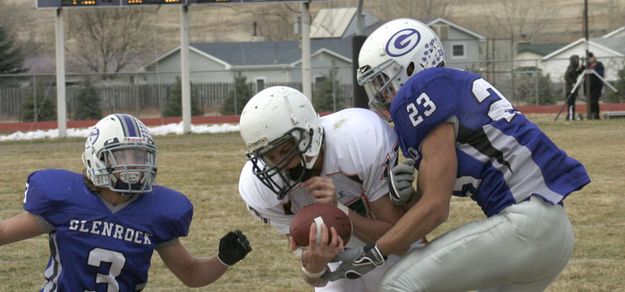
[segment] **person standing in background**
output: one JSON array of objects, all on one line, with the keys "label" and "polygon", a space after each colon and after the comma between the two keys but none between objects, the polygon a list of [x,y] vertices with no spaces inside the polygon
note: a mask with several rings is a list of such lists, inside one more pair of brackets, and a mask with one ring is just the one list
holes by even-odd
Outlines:
[{"label": "person standing in background", "polygon": [[[599,100],[601,96],[603,87],[604,67],[602,63],[598,61],[592,52],[589,55],[589,63],[588,68],[595,71],[598,75],[592,74],[592,73],[587,76],[589,79],[589,89],[586,91],[589,98],[590,106],[588,119],[600,119],[599,114],[600,111],[599,106]],[[602,77],[600,79],[597,75]]]},{"label": "person standing in background", "polygon": [[569,58],[570,62],[567,68],[564,76],[565,82],[565,95],[567,106],[567,113],[566,120],[575,120],[575,106],[576,100],[578,93],[578,88],[573,89],[577,81],[578,76],[582,73],[585,68],[581,63],[578,55],[573,55]]}]

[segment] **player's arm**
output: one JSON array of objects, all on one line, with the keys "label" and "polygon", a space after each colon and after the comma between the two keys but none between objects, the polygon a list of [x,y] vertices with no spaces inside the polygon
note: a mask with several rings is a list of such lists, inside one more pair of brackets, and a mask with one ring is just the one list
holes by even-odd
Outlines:
[{"label": "player's arm", "polygon": [[317,229],[314,224],[311,224],[309,235],[309,242],[308,247],[304,250],[298,248],[293,238],[288,235],[289,246],[300,260],[301,270],[302,276],[307,283],[316,287],[322,287],[326,285],[328,280],[322,277],[329,269],[327,264],[344,248],[344,244],[341,238],[337,233],[334,227],[328,229],[325,224],[321,224],[321,234],[320,241],[317,243]]},{"label": "player's arm", "polygon": [[370,203],[370,210],[375,218],[368,218],[361,215],[356,212],[350,211],[348,215],[353,225],[354,235],[368,243],[373,243],[389,230],[402,216],[404,212],[402,208],[392,203],[388,195],[388,194]]},{"label": "player's arm", "polygon": [[44,232],[40,223],[36,216],[27,212],[23,213],[2,221],[0,221],[0,245],[3,245],[23,240],[37,236]]},{"label": "player's arm", "polygon": [[179,240],[175,241],[157,249],[160,257],[171,272],[188,287],[199,287],[207,285],[215,281],[227,271],[228,267],[224,265],[218,260],[216,256],[210,257],[194,257],[189,251]]},{"label": "player's arm", "polygon": [[383,236],[377,242],[377,246],[383,255],[402,253],[415,241],[422,238],[448,219],[449,208],[457,167],[457,159],[455,149],[455,132],[453,123],[443,123],[431,131],[424,140],[421,147],[422,158],[419,169],[418,184],[422,194],[421,199]]},{"label": "player's arm", "polygon": [[[368,218],[361,215],[356,212],[350,211],[344,206],[338,207],[346,211],[353,225],[354,231],[354,235],[368,243],[373,243],[381,236],[392,227],[392,226],[404,213],[403,209],[391,203],[388,194],[370,203],[370,210],[375,218]],[[318,176],[310,178],[301,185],[312,193],[316,203],[323,203],[335,205],[339,205],[334,184],[331,178]]]},{"label": "player's arm", "polygon": [[250,244],[246,237],[239,230],[227,233],[220,241],[219,251],[218,255],[210,257],[194,257],[185,246],[177,239],[157,249],[160,256],[165,264],[176,277],[189,287],[201,287],[212,283],[218,279],[226,272],[228,268],[244,258],[251,250]]}]

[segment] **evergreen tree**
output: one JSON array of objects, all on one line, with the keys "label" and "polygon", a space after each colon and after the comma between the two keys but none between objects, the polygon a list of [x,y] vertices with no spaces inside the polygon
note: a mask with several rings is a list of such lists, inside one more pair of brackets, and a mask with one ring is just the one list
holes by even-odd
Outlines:
[{"label": "evergreen tree", "polygon": [[[252,96],[252,90],[250,85],[246,81],[246,77],[239,72],[235,76],[234,80],[235,84],[235,88],[230,93],[224,102],[222,106],[221,113],[225,115],[237,114],[241,114],[242,110],[246,104]],[[236,103],[236,114],[235,111],[235,101]]]},{"label": "evergreen tree", "polygon": [[102,115],[100,105],[100,100],[96,89],[94,84],[90,78],[86,78],[81,84],[81,88],[76,98],[76,108],[73,116],[75,120],[101,119]]},{"label": "evergreen tree", "polygon": [[[336,78],[336,74],[335,70],[330,70],[328,76],[322,81],[315,84],[315,89],[313,93],[313,105],[317,112],[328,111],[335,111],[335,101],[336,103],[336,110],[338,110],[345,107],[344,102],[345,98],[339,98],[339,82]],[[336,100],[334,96],[334,95],[336,95]]]},{"label": "evergreen tree", "polygon": [[[182,86],[180,77],[176,77],[176,82],[174,87],[171,92],[171,94],[168,99],[163,110],[162,115],[166,117],[177,116],[182,116]],[[199,104],[199,99],[197,95],[191,89],[191,115],[194,116],[204,114]]]},{"label": "evergreen tree", "polygon": [[[2,26],[0,26],[0,74],[15,74],[22,73],[27,71],[27,69],[23,67],[24,57],[20,49],[16,46],[11,38],[7,34]],[[0,78],[0,86],[9,86],[16,81],[6,78]]]},{"label": "evergreen tree", "polygon": [[514,79],[515,77],[515,94],[518,99],[530,103],[536,103],[536,95],[538,95],[538,104],[553,104],[560,98],[561,98],[557,91],[555,90],[549,74],[545,75],[541,71],[534,68],[531,68],[524,71],[515,72]]},{"label": "evergreen tree", "polygon": [[615,92],[608,88],[606,91],[606,96],[605,101],[611,102],[615,102],[619,103],[623,102],[622,99],[623,94],[625,91],[625,67],[622,68],[624,69],[619,70],[618,73],[618,77],[615,83],[612,83],[614,86],[618,91],[619,92]]},{"label": "evergreen tree", "polygon": [[[50,121],[56,119],[56,98],[52,96],[37,96],[36,105],[35,107],[35,101],[32,95],[29,95],[24,101],[22,105],[22,115],[21,120],[25,122],[42,121]],[[35,120],[35,114],[37,118]]]},{"label": "evergreen tree", "polygon": [[538,76],[539,98],[539,104],[555,104],[559,97],[554,88],[549,74],[545,75],[541,74]]}]

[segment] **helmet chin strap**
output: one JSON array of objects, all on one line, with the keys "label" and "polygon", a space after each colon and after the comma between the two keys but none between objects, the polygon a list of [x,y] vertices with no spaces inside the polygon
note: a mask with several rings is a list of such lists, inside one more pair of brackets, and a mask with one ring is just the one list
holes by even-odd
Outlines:
[{"label": "helmet chin strap", "polygon": [[[316,163],[313,164],[311,168],[309,169],[305,167],[305,162],[303,161],[299,165],[295,167],[288,170],[286,174],[288,178],[294,181],[301,178],[300,182],[303,182],[316,175],[319,175],[320,170],[315,168]],[[321,148],[318,155],[314,158],[315,162],[319,160],[319,159],[323,159],[323,154],[325,150],[325,140],[323,138]],[[302,159],[306,159],[306,156],[302,156]]]},{"label": "helmet chin strap", "polygon": [[[143,185],[139,183],[130,184],[122,182],[121,180],[117,180],[117,181],[113,187],[119,190],[134,190],[136,191],[141,190],[143,189]],[[124,195],[131,195],[134,193],[129,193],[119,192],[122,193]]]},{"label": "helmet chin strap", "polygon": [[290,169],[286,172],[287,177],[293,181],[301,180],[299,182],[303,182],[307,180],[311,177],[312,177],[312,171],[308,169],[306,169],[302,164]]},{"label": "helmet chin strap", "polygon": [[[144,186],[141,182],[142,172],[120,172],[120,178],[118,178],[114,175],[111,175],[111,179],[113,183],[112,188],[119,190],[127,190],[131,191],[132,190],[137,191],[142,190]],[[122,191],[121,194],[129,196],[135,194],[130,192],[127,193]]]}]

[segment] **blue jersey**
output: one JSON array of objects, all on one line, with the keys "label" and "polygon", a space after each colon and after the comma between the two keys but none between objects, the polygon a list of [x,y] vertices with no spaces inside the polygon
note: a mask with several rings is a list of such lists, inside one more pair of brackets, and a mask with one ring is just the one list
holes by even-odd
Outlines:
[{"label": "blue jersey", "polygon": [[560,203],[568,194],[581,188],[590,182],[587,172],[581,164],[556,146],[539,128],[514,108],[500,92],[478,75],[473,73],[450,68],[432,68],[421,71],[405,83],[398,92],[391,105],[391,117],[400,140],[400,146],[405,156],[415,158],[417,169],[421,158],[420,146],[426,136],[436,127],[442,123],[451,121],[457,124],[456,141],[456,151],[458,164],[457,175],[453,194],[459,196],[469,196],[478,203],[487,216],[492,216],[508,206],[525,200],[534,195],[556,204]]},{"label": "blue jersey", "polygon": [[24,203],[25,210],[43,219],[49,230],[50,256],[44,275],[47,282],[41,291],[136,291],[146,286],[151,258],[155,248],[179,237],[187,235],[193,212],[191,203],[183,194],[161,186],[154,186],[152,192],[138,195],[126,204],[113,207],[105,202],[96,194],[89,190],[80,174],[62,170],[49,169],[34,172],[29,176]]}]

